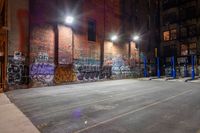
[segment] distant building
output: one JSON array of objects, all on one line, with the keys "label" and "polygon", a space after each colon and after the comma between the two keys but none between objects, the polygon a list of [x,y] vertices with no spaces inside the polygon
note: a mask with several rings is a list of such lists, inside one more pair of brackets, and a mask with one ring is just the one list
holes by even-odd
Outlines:
[{"label": "distant building", "polygon": [[[176,60],[177,66],[182,66],[186,64],[190,65],[191,63],[191,55],[195,55],[197,60],[196,61],[197,65],[199,62],[199,51],[200,53],[199,46],[200,46],[199,33],[200,32],[199,27],[200,22],[199,19],[199,7],[200,1],[198,0],[161,0],[160,3],[160,18],[161,26],[160,24],[161,34],[161,43],[160,45],[161,55],[163,58],[163,62],[167,68],[168,66],[169,68],[170,61],[170,57],[174,56]],[[183,76],[183,66],[181,69],[182,70],[179,76]],[[179,69],[181,68],[176,68]]]},{"label": "distant building", "polygon": [[160,27],[159,4],[159,0],[124,0],[122,5],[123,5],[122,9],[123,14],[122,17],[124,21],[123,26],[123,32],[126,33],[126,38],[131,39],[129,40],[134,41],[133,38],[134,35],[139,35],[140,38],[139,41],[136,41],[137,51],[139,47],[140,49],[141,56],[141,60],[143,60],[142,56],[146,56],[148,60],[148,64],[150,64],[152,70],[155,75],[155,58],[158,53],[160,44]]}]

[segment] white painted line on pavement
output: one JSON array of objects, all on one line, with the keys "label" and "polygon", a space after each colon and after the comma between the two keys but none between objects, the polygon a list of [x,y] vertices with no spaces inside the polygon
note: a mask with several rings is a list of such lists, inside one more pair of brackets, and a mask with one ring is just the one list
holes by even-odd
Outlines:
[{"label": "white painted line on pavement", "polygon": [[91,129],[107,123],[110,122],[111,122],[115,120],[126,116],[132,114],[136,112],[138,112],[151,107],[157,105],[171,100],[176,98],[177,97],[181,96],[189,92],[193,92],[190,90],[186,90],[188,91],[185,91],[176,95],[172,96],[167,98],[153,103],[137,109],[133,110],[123,114],[117,116],[112,118],[98,123],[88,127],[82,129],[74,132],[75,133],[80,133]]}]

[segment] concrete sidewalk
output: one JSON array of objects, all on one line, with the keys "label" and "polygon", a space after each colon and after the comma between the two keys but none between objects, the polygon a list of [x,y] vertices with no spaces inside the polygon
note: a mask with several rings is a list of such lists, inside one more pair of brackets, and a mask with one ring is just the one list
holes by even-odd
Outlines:
[{"label": "concrete sidewalk", "polygon": [[187,82],[196,83],[200,83],[200,78],[198,78],[200,77],[196,78],[194,80],[190,80]]},{"label": "concrete sidewalk", "polygon": [[39,133],[38,129],[37,129],[25,115],[12,103],[10,101],[4,93],[0,93],[0,132],[3,133]]}]

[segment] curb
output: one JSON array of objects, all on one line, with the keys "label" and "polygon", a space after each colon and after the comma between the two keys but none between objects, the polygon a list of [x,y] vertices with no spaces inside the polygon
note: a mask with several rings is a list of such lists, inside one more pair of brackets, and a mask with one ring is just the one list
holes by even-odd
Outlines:
[{"label": "curb", "polygon": [[24,115],[15,104],[11,103],[9,99],[5,94],[6,93],[1,93],[0,96],[0,119],[0,128],[2,133],[40,133],[39,131],[32,123],[29,119],[29,118]]}]

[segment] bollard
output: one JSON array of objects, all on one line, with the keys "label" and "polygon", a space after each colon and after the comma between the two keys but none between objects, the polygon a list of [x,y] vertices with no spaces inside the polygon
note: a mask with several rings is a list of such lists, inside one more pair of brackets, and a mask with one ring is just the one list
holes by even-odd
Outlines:
[{"label": "bollard", "polygon": [[160,78],[160,64],[159,57],[157,57],[157,77]]},{"label": "bollard", "polygon": [[144,57],[144,77],[147,77],[147,64],[146,57]]},{"label": "bollard", "polygon": [[195,78],[195,74],[194,65],[195,64],[194,61],[195,63],[194,59],[194,55],[191,56],[192,66],[192,73],[191,71],[192,80],[196,79]]},{"label": "bollard", "polygon": [[173,77],[173,57],[171,57],[171,77]]},{"label": "bollard", "polygon": [[173,65],[172,71],[174,80],[176,78],[176,74],[175,63],[175,59],[173,55],[172,60],[172,65],[173,63],[172,67]]}]

